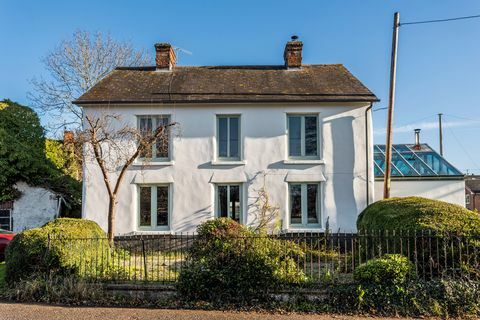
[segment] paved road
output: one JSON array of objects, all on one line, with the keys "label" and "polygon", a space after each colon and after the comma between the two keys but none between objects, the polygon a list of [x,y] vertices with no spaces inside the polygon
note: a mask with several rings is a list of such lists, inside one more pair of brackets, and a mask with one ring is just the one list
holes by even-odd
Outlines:
[{"label": "paved road", "polygon": [[[129,308],[102,308],[80,307],[68,307],[33,304],[0,303],[0,320],[22,320],[26,319],[45,320],[81,320],[85,319],[90,320],[151,320],[155,319],[170,320],[199,320],[203,319],[214,320],[242,320],[246,319],[250,320],[254,319],[275,320],[320,320],[333,319],[344,320],[369,319],[361,317],[336,316],[326,315],[319,316],[313,315],[279,315],[239,312],[204,311],[190,310],[173,310],[151,309]],[[392,319],[399,320],[399,318],[390,318]],[[389,318],[381,318],[385,320]]]}]

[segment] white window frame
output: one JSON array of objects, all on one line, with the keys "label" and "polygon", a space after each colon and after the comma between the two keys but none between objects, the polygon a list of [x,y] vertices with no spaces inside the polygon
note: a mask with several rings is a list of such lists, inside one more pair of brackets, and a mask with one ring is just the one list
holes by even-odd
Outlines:
[{"label": "white window frame", "polygon": [[[319,229],[323,228],[322,223],[322,183],[318,182],[289,182],[287,186],[288,211],[287,213],[288,217],[289,228],[296,229]],[[290,186],[293,185],[301,185],[301,215],[302,223],[291,223],[291,212],[292,206],[291,199]],[[308,223],[308,202],[307,185],[310,184],[315,184],[318,186],[317,197],[317,215],[318,223]]]},{"label": "white window frame", "polygon": [[470,201],[471,195],[470,194],[466,194],[465,199],[466,206],[467,205],[469,205],[471,200]]},{"label": "white window frame", "polygon": [[[167,162],[171,161],[172,157],[172,137],[170,128],[167,128],[168,140],[168,157],[156,157],[156,143],[152,143],[152,159],[139,156],[140,161],[150,160],[154,162]],[[170,123],[171,119],[171,114],[156,114],[152,115],[137,115],[137,127],[140,131],[140,122],[142,118],[152,118],[152,131],[157,128],[157,122],[159,118],[166,118],[169,120],[166,122]]]},{"label": "white window frame", "polygon": [[[241,161],[242,157],[242,141],[243,141],[241,133],[242,133],[241,127],[242,123],[241,114],[216,114],[216,151],[215,158],[221,161]],[[238,157],[233,157],[229,156],[230,152],[230,122],[231,121],[227,120],[227,157],[220,157],[220,139],[219,120],[223,118],[223,119],[238,118]]]},{"label": "white window frame", "polygon": [[216,183],[215,186],[214,199],[215,203],[214,208],[214,214],[215,218],[221,218],[220,210],[219,197],[218,187],[223,186],[227,186],[227,202],[228,206],[227,207],[229,211],[227,214],[228,217],[233,219],[232,216],[232,212],[230,212],[230,187],[233,186],[238,186],[239,188],[239,203],[240,207],[239,212],[239,223],[243,224],[243,216],[244,218],[243,209],[244,209],[243,202],[243,183]]},{"label": "white window frame", "polygon": [[[321,138],[322,136],[320,124],[320,118],[319,113],[287,113],[286,117],[287,137],[287,158],[294,160],[303,160],[301,159],[310,160],[321,160]],[[317,155],[313,156],[305,156],[305,144],[306,143],[305,138],[305,118],[310,116],[315,116],[317,120]],[[289,117],[301,117],[301,129],[300,127],[301,133],[301,156],[290,156],[290,140],[289,138],[290,134],[289,129]]]},{"label": "white window frame", "polygon": [[[172,183],[160,183],[158,184],[137,184],[137,227],[139,231],[170,231],[172,214],[171,215],[172,201]],[[156,206],[157,200],[157,187],[168,187],[168,225],[164,226],[157,226],[157,210]],[[141,218],[140,207],[141,200],[141,196],[140,189],[142,187],[150,187],[151,197],[150,209],[151,219],[151,226],[141,226],[140,222]]]},{"label": "white window frame", "polygon": [[[0,210],[4,211],[8,211],[8,220],[9,220],[7,229],[4,229],[2,230],[13,231],[13,208],[8,208],[10,209],[0,209]],[[1,228],[1,224],[0,226]]]}]

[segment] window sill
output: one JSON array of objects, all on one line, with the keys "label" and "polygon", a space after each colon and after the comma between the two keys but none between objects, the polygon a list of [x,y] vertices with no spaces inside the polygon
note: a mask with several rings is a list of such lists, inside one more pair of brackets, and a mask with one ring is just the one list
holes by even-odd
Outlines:
[{"label": "window sill", "polygon": [[172,231],[170,230],[138,230],[128,235],[136,236],[147,235],[168,235],[172,234]]},{"label": "window sill", "polygon": [[293,227],[289,227],[291,228],[283,229],[282,232],[287,233],[300,233],[307,232],[316,233],[320,233],[325,232],[325,229],[322,227],[297,227],[299,228]]},{"label": "window sill", "polygon": [[173,161],[141,161],[133,163],[132,166],[138,167],[142,167],[159,166],[171,166],[175,164],[176,163],[172,160]]},{"label": "window sill", "polygon": [[286,165],[296,165],[300,164],[315,165],[321,165],[325,164],[324,160],[320,159],[287,159],[289,160],[285,160],[282,162]]},{"label": "window sill", "polygon": [[211,161],[211,165],[214,166],[242,166],[246,164],[246,161],[242,160],[235,160],[231,161],[225,160],[213,160],[215,161]]}]

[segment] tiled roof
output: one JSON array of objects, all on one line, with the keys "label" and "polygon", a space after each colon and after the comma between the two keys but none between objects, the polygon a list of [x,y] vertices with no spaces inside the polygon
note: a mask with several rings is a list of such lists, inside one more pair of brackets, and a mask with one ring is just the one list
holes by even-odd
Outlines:
[{"label": "tiled roof", "polygon": [[476,175],[478,176],[466,176],[465,180],[465,184],[471,191],[476,193],[480,193],[480,176]]},{"label": "tiled roof", "polygon": [[73,103],[79,104],[106,103],[149,103],[153,102],[166,103],[176,102],[187,103],[216,102],[364,102],[378,101],[377,97],[346,69],[343,65],[337,64],[330,65],[305,65],[299,70],[288,70],[283,66],[175,66],[172,71],[156,71],[154,67],[117,68]]}]

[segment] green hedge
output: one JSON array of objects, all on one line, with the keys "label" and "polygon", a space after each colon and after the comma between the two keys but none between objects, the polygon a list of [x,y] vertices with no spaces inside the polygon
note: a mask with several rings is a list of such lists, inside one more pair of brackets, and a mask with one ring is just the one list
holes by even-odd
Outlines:
[{"label": "green hedge", "polygon": [[95,222],[81,219],[63,218],[59,218],[46,224],[42,227],[29,230],[22,232],[16,236],[14,238],[7,248],[6,253],[6,280],[10,284],[22,279],[28,278],[36,274],[75,274],[79,271],[80,261],[84,266],[92,262],[93,258],[99,256],[98,252],[109,252],[108,241],[71,241],[72,238],[105,238],[106,234]]},{"label": "green hedge", "polygon": [[480,234],[480,217],[478,214],[458,205],[452,204],[446,202],[418,197],[406,197],[404,198],[394,198],[378,201],[368,206],[359,216],[357,220],[357,229],[370,231],[385,230],[393,230],[416,231],[427,230],[435,232],[459,235]]},{"label": "green hedge", "polygon": [[206,222],[198,227],[198,236],[189,252],[186,264],[182,267],[177,286],[180,294],[187,300],[200,300],[223,303],[245,303],[266,298],[265,292],[275,289],[284,284],[297,284],[306,281],[304,273],[297,266],[296,261],[301,259],[304,255],[303,250],[293,242],[274,239],[264,236],[259,236],[249,229],[230,219],[222,218]]},{"label": "green hedge", "polygon": [[416,277],[415,268],[411,262],[409,261],[407,257],[397,254],[387,254],[382,257],[370,260],[364,264],[360,265],[354,272],[354,279],[360,283],[369,284],[377,284],[398,285],[405,284],[408,280]]}]

